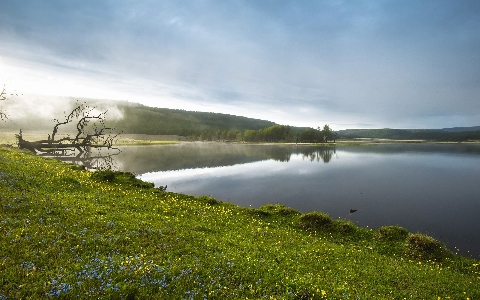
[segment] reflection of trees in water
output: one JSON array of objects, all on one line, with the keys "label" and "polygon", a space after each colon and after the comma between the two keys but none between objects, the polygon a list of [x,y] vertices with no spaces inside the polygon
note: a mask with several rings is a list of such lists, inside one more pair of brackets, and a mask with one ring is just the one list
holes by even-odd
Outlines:
[{"label": "reflection of trees in water", "polygon": [[272,158],[267,148],[256,145],[240,145],[209,143],[183,143],[178,145],[146,146],[131,146],[121,147],[122,153],[114,159],[119,161],[123,171],[128,171],[140,174],[148,172],[200,168],[207,168],[249,163],[268,159]]},{"label": "reflection of trees in water", "polygon": [[102,151],[96,151],[98,152],[93,154],[91,150],[78,153],[72,149],[68,149],[68,151],[49,151],[37,153],[40,156],[52,158],[65,162],[72,163],[83,167],[86,169],[90,170],[94,169],[99,170],[114,170],[118,169],[114,156],[118,155],[120,152],[117,148],[115,152],[102,153]]},{"label": "reflection of trees in water", "polygon": [[291,157],[292,152],[291,148],[277,147],[271,147],[273,148],[265,149],[265,155],[266,157],[281,162],[289,162]]},{"label": "reflection of trees in water", "polygon": [[[184,143],[176,145],[148,146],[131,146],[121,147],[122,152],[113,159],[120,165],[122,170],[142,174],[148,172],[201,168],[209,168],[250,163],[271,159],[281,162],[290,162],[292,155],[298,155],[309,161],[329,163],[337,153],[335,146],[280,145],[255,145],[249,144],[243,145],[216,143],[203,143]],[[452,153],[464,153],[466,146],[454,145],[449,146],[443,145],[404,145],[386,145],[354,147],[341,147],[341,152],[366,153],[383,153],[387,154],[402,153],[406,151],[423,151],[427,154],[440,151],[448,151]],[[480,151],[480,145],[468,145],[469,152]]]},{"label": "reflection of trees in water", "polygon": [[303,159],[308,159],[312,162],[316,161],[317,162],[323,161],[324,163],[328,163],[336,152],[336,151],[335,147],[324,147],[320,148],[301,148],[299,153],[303,155]]},{"label": "reflection of trees in water", "polygon": [[123,171],[129,171],[140,174],[149,172],[199,168],[207,168],[249,163],[272,159],[281,162],[289,162],[291,158],[292,154],[299,154],[309,158],[312,161],[323,162],[328,163],[335,152],[335,148],[329,147],[300,146],[290,145],[239,145],[212,143],[183,143],[178,145],[148,146],[132,146],[122,147],[122,153],[114,159],[119,161]]},{"label": "reflection of trees in water", "polygon": [[307,159],[313,162],[318,162],[323,161],[324,163],[328,163],[336,152],[335,147],[318,147],[304,146],[293,148],[274,147],[272,148],[267,150],[265,154],[269,158],[282,162],[289,162],[292,154],[301,154],[303,157],[303,159]]}]

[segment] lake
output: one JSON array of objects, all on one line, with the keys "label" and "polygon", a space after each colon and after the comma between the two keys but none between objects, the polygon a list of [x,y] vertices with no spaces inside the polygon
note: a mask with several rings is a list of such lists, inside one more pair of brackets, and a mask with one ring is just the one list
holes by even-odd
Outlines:
[{"label": "lake", "polygon": [[[137,173],[142,180],[154,182],[155,186],[168,185],[168,191],[193,195],[211,195],[217,199],[248,207],[257,207],[270,203],[282,203],[303,212],[320,211],[327,213],[333,218],[348,219],[363,227],[376,228],[386,225],[398,225],[406,228],[411,232],[421,232],[442,240],[452,251],[478,258],[480,254],[480,156],[480,145],[472,144],[382,144],[367,146],[324,147],[285,145],[239,145],[212,143],[183,143],[178,145],[122,147],[122,151],[115,161],[118,168]],[[350,209],[358,210],[350,214]]]}]

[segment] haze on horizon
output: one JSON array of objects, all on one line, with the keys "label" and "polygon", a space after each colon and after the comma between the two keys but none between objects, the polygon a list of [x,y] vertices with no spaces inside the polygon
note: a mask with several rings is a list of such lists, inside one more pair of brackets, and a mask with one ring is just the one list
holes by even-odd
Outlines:
[{"label": "haze on horizon", "polygon": [[122,100],[137,102],[150,106],[223,113],[267,120],[286,125],[316,127],[328,123],[336,130],[348,128],[438,128],[480,125],[480,2],[464,0],[346,1],[339,0],[299,1],[248,0],[242,1],[143,1],[69,1],[1,0],[0,5],[0,83],[20,93]]}]

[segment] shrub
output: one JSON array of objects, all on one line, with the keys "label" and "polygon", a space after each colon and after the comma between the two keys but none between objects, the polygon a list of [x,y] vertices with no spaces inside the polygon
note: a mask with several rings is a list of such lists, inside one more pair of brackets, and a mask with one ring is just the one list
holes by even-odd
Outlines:
[{"label": "shrub", "polygon": [[409,233],[407,229],[399,226],[384,226],[378,229],[378,238],[383,239],[391,241],[401,241],[406,239]]},{"label": "shrub", "polygon": [[316,230],[326,225],[332,224],[333,220],[331,219],[329,215],[319,212],[310,212],[299,217],[297,221],[297,225],[302,228],[304,229],[311,230]]},{"label": "shrub", "polygon": [[284,206],[286,205],[280,204],[269,204],[262,206],[257,210],[271,214],[283,215],[284,216],[300,215],[302,213],[292,208]]},{"label": "shrub", "polygon": [[416,258],[433,259],[440,260],[446,257],[449,253],[445,246],[440,242],[431,237],[425,235],[419,234],[410,234],[407,238],[407,244],[408,254],[413,257]]},{"label": "shrub", "polygon": [[263,210],[251,208],[246,208],[247,213],[254,216],[265,217],[271,216],[272,214],[271,212]]},{"label": "shrub", "polygon": [[338,232],[343,233],[350,233],[355,232],[358,227],[351,221],[349,220],[336,220],[332,223],[334,224],[333,229]]}]

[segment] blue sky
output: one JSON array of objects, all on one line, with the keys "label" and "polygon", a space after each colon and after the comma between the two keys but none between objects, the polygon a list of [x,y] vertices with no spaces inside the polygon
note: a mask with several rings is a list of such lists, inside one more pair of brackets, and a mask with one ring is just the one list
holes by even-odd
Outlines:
[{"label": "blue sky", "polygon": [[284,1],[280,0],[220,1],[147,1],[117,0],[113,1],[31,0],[0,0],[0,79],[11,89],[28,94],[62,95],[135,101],[151,106],[226,113],[270,120],[281,124],[316,127],[328,123],[335,129],[354,128],[434,128],[480,125],[480,1],[453,0],[351,1]]}]

